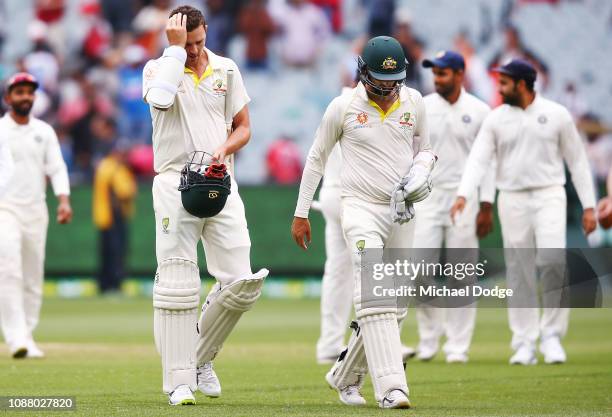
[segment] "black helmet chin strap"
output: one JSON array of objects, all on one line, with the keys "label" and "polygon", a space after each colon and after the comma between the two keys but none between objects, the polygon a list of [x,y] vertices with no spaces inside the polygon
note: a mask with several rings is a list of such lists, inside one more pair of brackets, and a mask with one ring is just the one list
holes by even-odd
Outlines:
[{"label": "black helmet chin strap", "polygon": [[396,81],[392,87],[387,87],[378,85],[373,82],[368,70],[367,65],[360,55],[358,58],[358,65],[359,79],[365,86],[369,86],[370,88],[368,91],[374,95],[381,97],[395,96],[399,95],[399,92],[407,77],[404,77],[404,79]]}]

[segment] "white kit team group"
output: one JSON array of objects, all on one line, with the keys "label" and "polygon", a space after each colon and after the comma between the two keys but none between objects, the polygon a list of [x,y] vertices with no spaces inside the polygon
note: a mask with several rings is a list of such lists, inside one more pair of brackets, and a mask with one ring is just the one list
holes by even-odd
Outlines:
[{"label": "white kit team group", "polygon": [[[296,243],[306,250],[311,238],[309,212],[321,178],[320,206],[326,220],[326,260],[321,303],[321,337],[317,345],[318,362],[334,364],[325,379],[347,405],[365,405],[360,389],[369,372],[380,408],[410,408],[404,361],[415,353],[401,345],[400,330],[408,309],[397,305],[372,305],[361,301],[361,252],[368,249],[478,248],[478,238],[492,231],[494,194],[499,190],[498,206],[505,248],[533,248],[533,270],[511,258],[507,265],[507,282],[531,308],[508,308],[514,353],[511,364],[536,364],[537,342],[547,364],[566,361],[561,341],[568,327],[568,308],[537,308],[535,248],[565,248],[566,238],[565,160],[584,209],[583,228],[588,235],[596,227],[594,192],[585,150],[568,110],[533,91],[536,73],[529,63],[517,59],[497,69],[504,104],[493,110],[462,88],[465,66],[463,57],[449,50],[422,64],[433,71],[437,92],[426,97],[404,84],[407,64],[401,45],[392,37],[380,36],[368,41],[358,62],[358,85],[346,89],[330,103],[317,130],[305,165],[291,232]],[[160,58],[148,62],[143,71],[143,99],[151,106],[155,176],[153,184],[157,267],[153,292],[155,344],[162,360],[163,389],[172,405],[194,404],[197,389],[209,397],[221,396],[221,385],[212,364],[237,321],[257,302],[268,270],[251,271],[250,242],[244,208],[233,174],[233,154],[246,145],[250,137],[249,98],[236,63],[205,48],[207,24],[201,12],[187,5],[172,10],[166,29],[169,46]],[[0,316],[4,338],[14,358],[44,356],[32,338],[41,306],[47,216],[45,177],[49,177],[58,202],[57,222],[68,223],[72,216],[67,170],[53,128],[29,115],[38,83],[30,74],[19,73],[7,81],[5,99],[11,110],[0,120],[0,222],[4,233],[0,243]],[[437,355],[442,335],[446,340],[443,349],[447,362],[467,362],[476,315],[474,305],[450,309],[421,306],[416,309],[420,342],[415,355],[424,361]],[[200,309],[200,278],[196,247],[202,241],[208,272],[217,280]],[[538,258],[543,285],[553,288],[565,266]],[[356,317],[347,347],[343,340],[352,310]]]}]

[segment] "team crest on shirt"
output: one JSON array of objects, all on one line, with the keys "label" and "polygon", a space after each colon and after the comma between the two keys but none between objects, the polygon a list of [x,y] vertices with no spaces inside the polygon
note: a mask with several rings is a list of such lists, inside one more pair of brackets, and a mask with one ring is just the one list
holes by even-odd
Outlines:
[{"label": "team crest on shirt", "polygon": [[41,136],[37,135],[34,138],[35,142],[40,143],[38,144],[42,143],[43,140]]},{"label": "team crest on shirt", "polygon": [[547,122],[548,121],[546,116],[544,115],[540,115],[538,118],[538,122],[541,124],[546,124]]},{"label": "team crest on shirt", "polygon": [[226,84],[223,79],[219,78],[218,78],[213,81],[213,92],[217,95],[224,95],[226,92],[227,88]]},{"label": "team crest on shirt", "polygon": [[408,129],[413,127],[414,123],[414,115],[410,112],[405,112],[400,116],[399,121],[400,126],[404,129]]},{"label": "team crest on shirt", "polygon": [[462,121],[466,124],[472,123],[471,122],[471,117],[467,114],[462,117]]},{"label": "team crest on shirt", "polygon": [[397,67],[397,61],[391,57],[387,57],[383,62],[382,65],[382,69],[386,70],[390,70],[398,68]]}]

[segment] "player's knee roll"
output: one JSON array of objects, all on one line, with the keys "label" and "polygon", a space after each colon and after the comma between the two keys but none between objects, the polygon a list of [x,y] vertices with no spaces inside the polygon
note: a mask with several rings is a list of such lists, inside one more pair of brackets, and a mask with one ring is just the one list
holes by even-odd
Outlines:
[{"label": "player's knee roll", "polygon": [[194,262],[188,260],[177,258],[172,258],[163,261],[159,264],[155,279],[153,290],[153,304],[155,308],[171,310],[185,310],[197,308],[199,304],[200,283],[199,270],[197,266]]}]

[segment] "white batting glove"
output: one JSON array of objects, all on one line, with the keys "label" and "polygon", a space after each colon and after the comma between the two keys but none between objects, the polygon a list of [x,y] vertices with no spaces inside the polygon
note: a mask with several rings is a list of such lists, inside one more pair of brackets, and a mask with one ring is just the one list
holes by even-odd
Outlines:
[{"label": "white batting glove", "polygon": [[421,165],[414,165],[406,177],[402,178],[401,184],[404,184],[402,189],[405,200],[411,203],[414,203],[422,201],[428,197],[433,187],[431,175],[431,170]]},{"label": "white batting glove", "polygon": [[415,214],[414,208],[411,202],[407,202],[404,198],[403,185],[399,182],[394,189],[391,197],[390,206],[391,218],[394,223],[404,224],[408,222],[414,218]]}]

